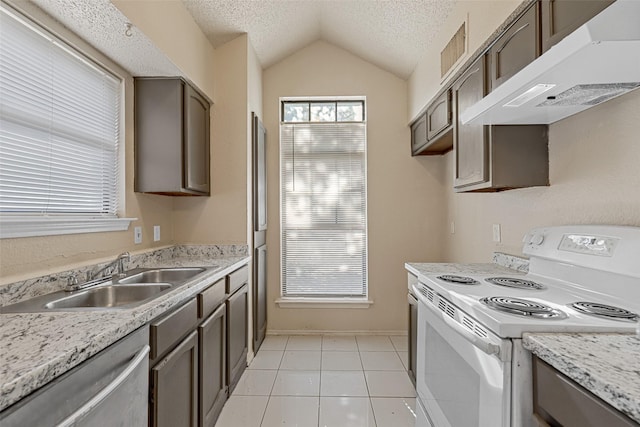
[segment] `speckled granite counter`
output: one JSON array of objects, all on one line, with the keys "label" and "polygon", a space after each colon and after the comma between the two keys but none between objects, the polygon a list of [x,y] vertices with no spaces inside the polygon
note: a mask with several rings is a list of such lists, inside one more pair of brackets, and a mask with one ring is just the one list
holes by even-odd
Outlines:
[{"label": "speckled granite counter", "polygon": [[512,275],[523,274],[528,271],[528,260],[522,258],[500,253],[494,253],[493,259],[494,263],[419,263],[409,262],[404,265],[408,271],[425,280],[427,275],[442,274],[473,275],[478,274],[496,275],[505,274]]},{"label": "speckled granite counter", "polygon": [[640,340],[635,335],[621,334],[525,334],[523,338],[524,346],[559,371],[634,420],[640,423]]},{"label": "speckled granite counter", "polygon": [[181,304],[220,278],[247,263],[250,258],[245,255],[213,254],[209,251],[205,257],[201,251],[186,250],[170,251],[169,256],[146,258],[144,263],[134,267],[214,267],[200,275],[169,292],[145,304],[130,309],[44,313],[0,314],[0,411],[67,371],[166,311]]}]

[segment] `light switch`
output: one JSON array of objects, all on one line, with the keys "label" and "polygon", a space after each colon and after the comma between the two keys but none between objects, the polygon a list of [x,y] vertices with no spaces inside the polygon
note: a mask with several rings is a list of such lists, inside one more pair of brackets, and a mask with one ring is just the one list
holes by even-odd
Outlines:
[{"label": "light switch", "polygon": [[160,226],[159,225],[155,225],[153,229],[154,231],[154,241],[159,241],[161,238],[160,230]]},{"label": "light switch", "polygon": [[501,240],[501,229],[500,224],[493,224],[493,241],[496,242],[500,242]]}]

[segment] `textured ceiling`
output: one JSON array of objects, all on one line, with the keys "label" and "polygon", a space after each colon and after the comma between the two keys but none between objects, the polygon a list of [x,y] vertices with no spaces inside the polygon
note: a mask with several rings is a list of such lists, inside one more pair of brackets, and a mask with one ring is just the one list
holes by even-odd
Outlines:
[{"label": "textured ceiling", "polygon": [[214,47],[218,47],[243,33],[247,33],[262,65],[266,68],[314,41],[321,39],[340,47],[404,79],[408,78],[428,45],[452,9],[455,0],[396,0],[390,1],[364,0],[183,0],[183,2]]},{"label": "textured ceiling", "polygon": [[135,27],[130,28],[131,36],[124,35],[127,28],[128,19],[108,0],[31,0],[40,8],[115,62],[119,64],[134,76],[176,76],[182,74],[178,68],[139,30]]}]

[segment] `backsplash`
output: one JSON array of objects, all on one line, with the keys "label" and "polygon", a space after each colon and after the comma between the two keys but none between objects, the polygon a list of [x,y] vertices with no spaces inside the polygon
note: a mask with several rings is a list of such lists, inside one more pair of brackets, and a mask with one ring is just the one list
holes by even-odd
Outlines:
[{"label": "backsplash", "polygon": [[[61,290],[67,287],[67,278],[75,274],[81,282],[86,279],[88,273],[97,271],[108,265],[111,261],[90,265],[45,276],[38,277],[8,284],[0,287],[0,307],[29,298]],[[177,258],[194,257],[200,258],[204,257],[217,258],[248,255],[248,245],[176,245],[143,253],[131,255],[131,259],[127,264],[127,269],[132,269],[154,265]]]},{"label": "backsplash", "polygon": [[513,269],[525,273],[527,273],[529,269],[529,259],[499,252],[493,252],[492,262],[507,268]]}]

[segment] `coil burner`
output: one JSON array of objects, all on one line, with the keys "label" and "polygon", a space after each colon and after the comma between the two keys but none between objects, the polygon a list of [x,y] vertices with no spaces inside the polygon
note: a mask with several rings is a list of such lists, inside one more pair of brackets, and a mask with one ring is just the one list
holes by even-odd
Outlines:
[{"label": "coil burner", "polygon": [[476,280],[470,277],[453,275],[440,275],[442,276],[437,276],[437,278],[443,281],[450,283],[468,285],[475,285],[480,283]]},{"label": "coil burner", "polygon": [[539,290],[546,289],[544,285],[528,280],[516,278],[506,277],[493,277],[485,279],[489,283],[501,286],[523,289],[530,289]]},{"label": "coil burner", "polygon": [[622,308],[593,302],[576,302],[568,305],[570,307],[576,309],[576,310],[588,315],[615,320],[631,321],[633,322],[637,321],[639,317],[637,314]]},{"label": "coil burner", "polygon": [[487,297],[480,299],[480,302],[488,306],[493,309],[511,314],[522,316],[527,316],[540,319],[564,319],[568,316],[563,312],[541,303],[523,299],[508,297],[498,296],[496,297]]}]

